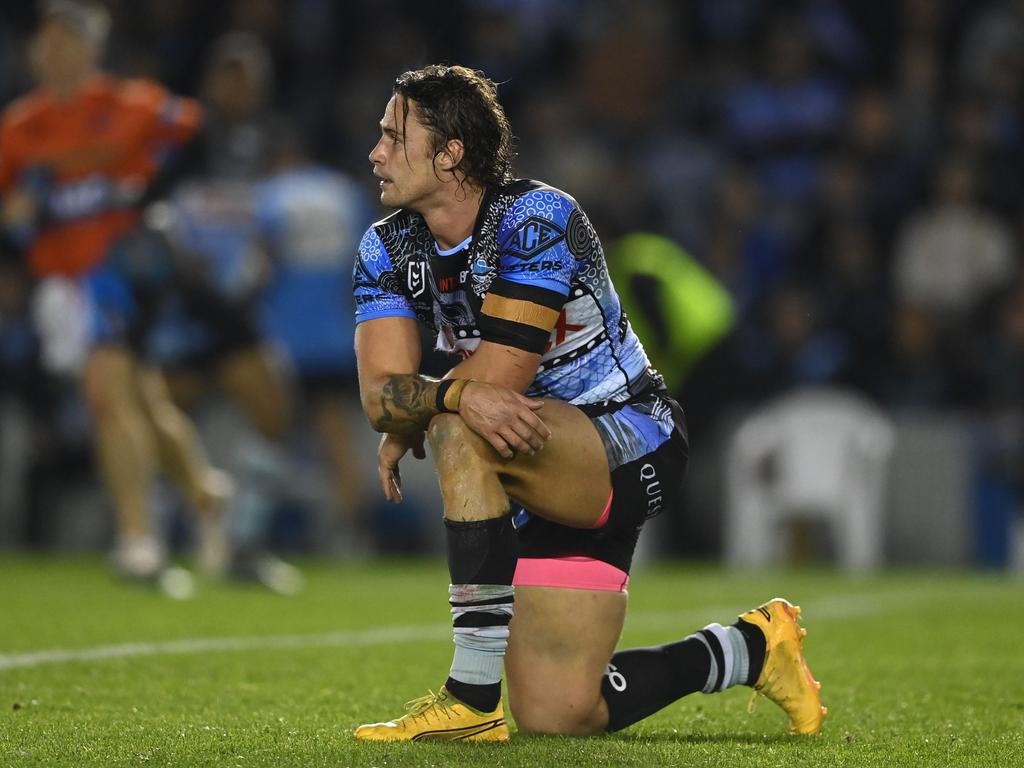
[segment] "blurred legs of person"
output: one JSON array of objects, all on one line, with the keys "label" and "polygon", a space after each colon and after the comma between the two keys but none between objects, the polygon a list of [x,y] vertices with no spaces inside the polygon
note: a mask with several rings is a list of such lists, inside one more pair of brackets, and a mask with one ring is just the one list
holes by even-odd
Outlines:
[{"label": "blurred legs of person", "polygon": [[192,422],[174,402],[162,373],[151,366],[141,366],[137,375],[144,408],[153,430],[162,467],[184,494],[197,513],[197,538],[195,556],[197,566],[203,573],[212,574],[224,572],[230,555],[230,545],[227,537],[226,518],[228,502],[235,490],[232,478],[227,473],[210,465],[196,429]]},{"label": "blurred legs of person", "polygon": [[344,394],[333,389],[308,392],[312,420],[326,455],[334,505],[334,516],[332,522],[340,526],[339,544],[344,552],[357,553],[369,546],[367,526],[363,513],[365,487],[359,469],[359,463],[353,443],[354,426],[348,412]]},{"label": "blurred legs of person", "polygon": [[233,552],[229,569],[232,577],[258,581],[274,591],[291,595],[302,588],[303,580],[298,570],[271,554],[266,547],[266,537],[276,504],[288,493],[289,463],[284,442],[291,422],[291,402],[285,377],[272,352],[264,344],[254,344],[230,354],[218,367],[217,376],[222,390],[241,406],[256,433],[238,449],[238,489],[234,496],[230,517],[230,530]]},{"label": "blurred legs of person", "polygon": [[[102,345],[91,352],[86,362],[83,381],[87,401],[95,419],[95,438],[99,471],[113,499],[118,523],[118,540],[114,553],[115,566],[126,577],[142,579],[157,578],[165,566],[165,550],[159,536],[153,532],[149,514],[150,495],[154,478],[163,458],[171,476],[198,512],[201,519],[216,520],[231,489],[227,476],[210,465],[191,424],[166,395],[166,387],[155,372],[144,370],[127,349],[112,345]],[[201,547],[207,558],[216,557],[220,545],[214,527],[207,524],[202,527],[210,531]]]},{"label": "blurred legs of person", "polygon": [[148,517],[149,486],[157,467],[156,450],[152,434],[144,414],[137,385],[135,364],[127,350],[111,346],[103,346],[93,351],[87,360],[83,380],[87,402],[95,420],[95,440],[98,469],[113,499],[118,522],[118,540],[114,554],[115,565],[121,573],[129,577],[148,578],[156,575],[164,563],[164,547],[152,533]]}]

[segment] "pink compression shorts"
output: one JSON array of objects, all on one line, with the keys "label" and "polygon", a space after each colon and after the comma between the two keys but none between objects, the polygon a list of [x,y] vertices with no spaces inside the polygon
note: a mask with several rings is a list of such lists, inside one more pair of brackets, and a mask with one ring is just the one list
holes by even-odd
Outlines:
[{"label": "pink compression shorts", "polygon": [[[627,592],[629,574],[603,561],[584,556],[566,556],[554,558],[519,558],[513,579],[514,586],[538,586],[620,592]],[[604,510],[598,519],[590,528],[595,529],[603,527],[609,520],[614,493],[611,493]]]},{"label": "pink compression shorts", "polygon": [[586,556],[569,556],[556,558],[519,558],[513,580],[514,586],[537,586],[619,592],[627,592],[629,574],[612,565]]}]

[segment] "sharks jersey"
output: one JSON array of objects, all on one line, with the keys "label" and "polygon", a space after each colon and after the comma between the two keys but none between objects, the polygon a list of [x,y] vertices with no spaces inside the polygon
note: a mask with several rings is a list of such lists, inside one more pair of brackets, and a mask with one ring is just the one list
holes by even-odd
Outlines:
[{"label": "sharks jersey", "polygon": [[665,388],[661,378],[651,367],[638,338],[632,330],[608,275],[603,250],[594,228],[576,201],[565,193],[536,181],[518,180],[485,194],[472,236],[451,250],[440,251],[422,216],[404,208],[370,227],[362,238],[353,273],[356,322],[394,316],[414,318],[435,332],[439,349],[468,357],[482,340],[511,346],[542,355],[538,372],[527,392],[529,396],[550,397],[580,405],[623,403]]}]

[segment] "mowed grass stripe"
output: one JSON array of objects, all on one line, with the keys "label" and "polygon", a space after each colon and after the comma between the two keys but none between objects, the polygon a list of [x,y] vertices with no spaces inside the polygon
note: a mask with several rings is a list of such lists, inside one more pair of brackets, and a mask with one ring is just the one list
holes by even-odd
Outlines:
[{"label": "mowed grass stripe", "polygon": [[[80,648],[52,649],[24,653],[0,655],[0,671],[56,664],[89,662],[134,657],[276,650],[285,651],[313,648],[348,647],[426,642],[446,638],[451,630],[446,624],[427,624],[406,626],[387,626],[365,630],[344,630],[326,633],[259,636],[194,638],[162,642],[135,642]],[[919,588],[896,592],[889,590],[879,593],[814,600],[802,606],[814,622],[844,620],[859,616],[872,616],[923,608],[949,599],[949,589],[947,585],[925,593]],[[698,623],[727,616],[736,610],[735,606],[710,606],[680,611],[638,612],[629,616],[628,628],[647,631],[667,626],[693,629]]]}]

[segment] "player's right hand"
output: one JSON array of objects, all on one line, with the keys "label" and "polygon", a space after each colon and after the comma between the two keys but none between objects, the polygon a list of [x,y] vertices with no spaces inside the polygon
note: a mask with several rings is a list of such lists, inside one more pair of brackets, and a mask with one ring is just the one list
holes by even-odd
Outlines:
[{"label": "player's right hand", "polygon": [[473,380],[462,391],[458,412],[468,426],[490,444],[504,459],[512,459],[518,453],[531,455],[542,448],[544,444],[553,434],[535,412],[543,407],[543,400],[527,397],[506,387]]},{"label": "player's right hand", "polygon": [[378,451],[378,468],[382,489],[387,500],[397,504],[402,501],[401,480],[399,468],[399,461],[410,449],[416,459],[425,459],[424,438],[424,432],[420,431],[410,435],[404,435],[393,433],[387,433],[382,436]]}]

